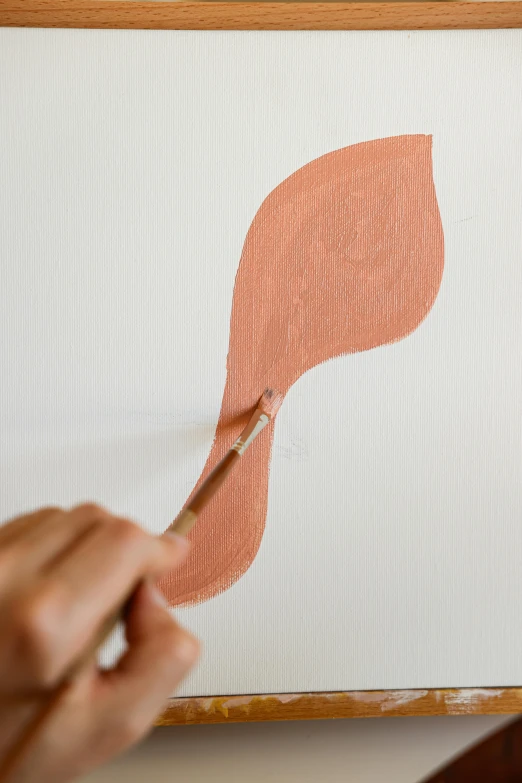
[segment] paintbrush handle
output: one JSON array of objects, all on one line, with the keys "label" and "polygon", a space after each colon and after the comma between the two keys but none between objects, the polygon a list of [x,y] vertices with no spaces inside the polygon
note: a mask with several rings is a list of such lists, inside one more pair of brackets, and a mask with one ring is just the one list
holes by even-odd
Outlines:
[{"label": "paintbrush handle", "polygon": [[236,464],[239,462],[240,456],[236,451],[230,450],[206,478],[201,486],[187,506],[198,515],[206,504],[215,494],[221,487]]},{"label": "paintbrush handle", "polygon": [[270,418],[262,409],[258,407],[242,432],[225,456],[211,472],[171,525],[168,530],[183,535],[187,535],[194,525],[201,511],[220,488],[245,451],[269,422]]},{"label": "paintbrush handle", "polygon": [[169,527],[167,531],[176,533],[182,536],[186,536],[192,528],[197,520],[197,514],[189,508],[184,508],[179,514]]},{"label": "paintbrush handle", "polygon": [[223,484],[235,465],[240,460],[240,454],[232,448],[206,478],[203,483],[189,502],[176,518],[169,528],[169,531],[177,533],[184,536],[191,530],[195,523],[200,512]]}]

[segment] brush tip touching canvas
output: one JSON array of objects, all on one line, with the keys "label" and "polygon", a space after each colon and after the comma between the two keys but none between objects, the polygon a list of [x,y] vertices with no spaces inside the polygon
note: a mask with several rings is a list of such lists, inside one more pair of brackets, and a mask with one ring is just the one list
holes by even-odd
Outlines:
[{"label": "brush tip touching canvas", "polygon": [[276,389],[269,387],[265,389],[258,403],[258,408],[271,419],[277,414],[282,404],[284,398],[282,394]]}]

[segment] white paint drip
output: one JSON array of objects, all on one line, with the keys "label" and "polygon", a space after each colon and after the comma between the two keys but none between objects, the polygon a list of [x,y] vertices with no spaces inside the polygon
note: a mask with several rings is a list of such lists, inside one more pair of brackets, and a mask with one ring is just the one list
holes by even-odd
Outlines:
[{"label": "white paint drip", "polygon": [[504,694],[504,689],[473,689],[463,689],[447,694],[445,699],[447,706],[469,708],[478,702],[498,698]]},{"label": "white paint drip", "polygon": [[367,703],[379,703],[382,713],[396,708],[400,706],[425,697],[428,693],[428,690],[402,690],[404,691],[374,692],[355,692],[348,694],[356,701]]},{"label": "white paint drip", "polygon": [[264,701],[271,699],[277,700],[279,703],[284,704],[290,703],[301,698],[305,694],[267,694],[265,695],[249,695],[232,697],[223,702],[222,707],[224,709],[231,709],[237,707],[250,705],[248,704],[257,699]]}]

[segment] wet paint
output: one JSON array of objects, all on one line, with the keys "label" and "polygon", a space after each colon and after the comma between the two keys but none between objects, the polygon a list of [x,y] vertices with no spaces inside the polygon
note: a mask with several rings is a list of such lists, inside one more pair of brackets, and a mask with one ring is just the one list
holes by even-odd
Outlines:
[{"label": "wet paint", "polygon": [[[442,277],[444,260],[443,234],[432,174],[432,138],[426,135],[407,135],[366,142],[331,152],[305,165],[276,187],[263,202],[248,231],[235,282],[231,320],[226,384],[215,439],[197,487],[220,460],[246,424],[265,387],[275,387],[284,394],[303,373],[330,358],[366,350],[397,341],[411,333],[428,314],[436,298]],[[188,562],[162,582],[162,588],[173,605],[198,603],[228,589],[248,569],[258,550],[265,526],[271,446],[274,426],[272,421],[242,459],[241,471],[208,503],[190,536],[192,548]]]}]

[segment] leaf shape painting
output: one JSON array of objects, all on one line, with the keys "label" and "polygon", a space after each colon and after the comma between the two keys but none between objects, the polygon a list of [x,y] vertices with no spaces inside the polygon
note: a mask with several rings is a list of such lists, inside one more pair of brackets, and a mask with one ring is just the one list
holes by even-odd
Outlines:
[{"label": "leaf shape painting", "polygon": [[[443,235],[432,173],[432,139],[424,135],[405,135],[362,143],[331,152],[303,166],[274,189],[260,206],[246,237],[234,286],[226,383],[214,443],[197,486],[220,460],[245,425],[265,387],[275,387],[284,394],[303,373],[330,358],[374,348],[405,338],[421,323],[431,309],[440,287],[444,261]],[[239,470],[206,507],[190,536],[193,545],[188,561],[160,585],[172,604],[189,604],[206,600],[230,587],[250,566],[259,548],[265,525],[273,421],[245,454]]]}]

